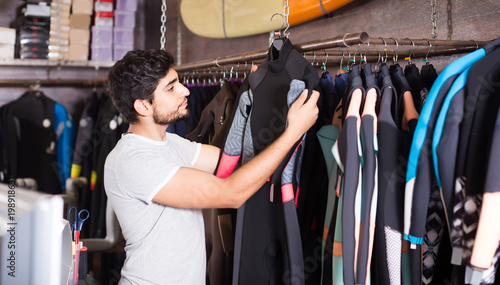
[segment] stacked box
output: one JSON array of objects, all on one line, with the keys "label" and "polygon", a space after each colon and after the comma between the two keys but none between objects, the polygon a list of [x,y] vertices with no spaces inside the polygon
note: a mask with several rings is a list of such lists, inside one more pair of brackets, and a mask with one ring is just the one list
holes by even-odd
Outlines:
[{"label": "stacked box", "polygon": [[0,58],[10,58],[10,59],[14,58],[15,52],[16,35],[16,31],[15,29],[5,28],[0,28]]},{"label": "stacked box", "polygon": [[134,35],[135,21],[137,5],[137,0],[117,0],[116,4],[116,8],[114,16],[114,32],[113,30],[114,41],[113,60],[117,61],[118,60],[122,59],[125,54],[129,51],[134,49]]},{"label": "stacked box", "polygon": [[112,51],[113,53],[113,41],[112,30],[114,18],[113,0],[100,0],[98,4],[96,0],[95,0],[95,6],[94,25],[92,28],[92,60],[105,61],[113,61]]},{"label": "stacked box", "polygon": [[48,58],[54,60],[67,60],[69,55],[69,40],[70,22],[70,18],[71,0],[53,0],[51,4],[50,28],[49,39],[49,45],[48,47],[49,51]]},{"label": "stacked box", "polygon": [[70,16],[69,23],[70,30],[69,33],[69,53],[68,60],[81,60],[85,61],[88,60],[89,54],[90,32],[91,21],[93,12],[93,0],[73,0],[72,7],[72,12]]},{"label": "stacked box", "polygon": [[49,51],[48,46],[49,46],[50,24],[51,9],[49,4],[45,2],[40,2],[38,3],[27,3],[22,6],[20,10],[21,12],[16,19],[15,23],[17,35],[16,46],[15,48],[16,52],[16,57],[27,59],[47,59]]}]

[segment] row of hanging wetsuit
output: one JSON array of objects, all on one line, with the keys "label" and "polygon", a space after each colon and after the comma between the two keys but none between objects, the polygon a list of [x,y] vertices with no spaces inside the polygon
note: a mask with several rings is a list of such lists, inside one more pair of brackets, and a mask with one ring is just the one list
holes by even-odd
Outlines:
[{"label": "row of hanging wetsuit", "polygon": [[[494,220],[497,214],[492,213],[499,202],[494,193],[500,189],[495,173],[500,142],[498,111],[500,97],[495,96],[500,86],[498,41],[453,62],[438,75],[432,64],[424,64],[420,69],[411,62],[402,67],[397,63],[372,66],[368,63],[350,66],[348,71],[333,76],[326,72],[320,76],[287,39],[279,47],[272,45],[264,62],[238,86],[224,85],[203,113],[199,125],[186,137],[219,146],[223,150],[216,172],[217,177],[225,177],[259,153],[285,130],[287,110],[304,88],[318,90],[322,93],[319,101],[320,113],[317,123],[300,139],[265,185],[237,210],[225,209],[204,210],[207,242],[207,284],[494,284],[497,273],[500,226]],[[475,233],[480,219],[486,224]],[[491,208],[485,209],[486,195]]]},{"label": "row of hanging wetsuit", "polygon": [[71,162],[75,128],[72,117],[64,106],[47,97],[43,92],[36,90],[30,90],[16,100],[7,103],[0,108],[0,182],[7,182],[13,179],[24,178],[30,178],[36,181],[34,187],[48,193],[59,194],[64,191],[66,179],[70,177]]}]

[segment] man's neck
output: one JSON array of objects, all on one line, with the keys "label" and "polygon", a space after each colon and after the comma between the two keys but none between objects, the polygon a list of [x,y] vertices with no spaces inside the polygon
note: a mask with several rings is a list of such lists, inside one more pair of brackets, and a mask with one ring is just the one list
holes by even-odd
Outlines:
[{"label": "man's neck", "polygon": [[148,125],[139,123],[130,124],[130,125],[127,133],[131,133],[135,134],[154,140],[161,141],[165,141],[166,139],[166,130],[168,126],[163,126],[154,124],[152,125]]}]

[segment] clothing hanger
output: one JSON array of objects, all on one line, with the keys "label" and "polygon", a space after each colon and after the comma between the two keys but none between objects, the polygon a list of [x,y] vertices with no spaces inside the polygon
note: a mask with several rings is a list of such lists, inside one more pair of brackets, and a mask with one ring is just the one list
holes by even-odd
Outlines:
[{"label": "clothing hanger", "polygon": [[322,69],[325,71],[323,72],[327,72],[327,66],[328,58],[328,54],[324,49],[323,51],[325,54],[325,59],[322,64]]},{"label": "clothing hanger", "polygon": [[[429,45],[429,47],[426,55],[424,60],[423,60],[426,64],[427,66],[429,63],[428,56],[432,47],[432,45],[430,41],[428,39],[427,41]],[[477,42],[476,45],[477,47]]]},{"label": "clothing hanger", "polygon": [[396,65],[398,60],[398,51],[399,45],[398,41],[394,38],[391,38],[395,41],[396,45],[395,53],[393,57],[393,64]]},{"label": "clothing hanger", "polygon": [[337,74],[337,75],[341,75],[339,74],[345,73],[344,70],[343,66],[343,62],[345,54],[345,51],[342,51],[342,57],[340,61],[339,71],[338,69]]},{"label": "clothing hanger", "polygon": [[316,54],[314,50],[313,52],[313,60],[311,64],[313,67],[315,66],[316,62]]},{"label": "clothing hanger", "polygon": [[356,56],[360,49],[360,44],[358,44],[358,47],[354,54],[353,58],[349,60],[350,62],[349,70],[350,68],[351,70],[352,66],[354,66],[356,63]]},{"label": "clothing hanger", "polygon": [[36,97],[40,97],[42,95],[40,90],[41,84],[39,80],[36,81],[28,86],[28,92],[33,93]]},{"label": "clothing hanger", "polygon": [[363,67],[367,62],[367,54],[370,47],[370,44],[368,40],[367,43],[367,47],[365,51],[364,56],[361,52],[360,55],[360,63]]},{"label": "clothing hanger", "polygon": [[408,40],[410,40],[412,44],[413,47],[408,57],[404,59],[407,60],[408,60],[408,65],[411,65],[412,63],[412,61],[411,60],[415,50],[415,44],[412,39],[408,38]]},{"label": "clothing hanger", "polygon": [[[275,15],[278,15],[282,17],[283,17],[283,23],[278,32],[275,32],[275,36],[272,45],[276,50],[280,51],[283,44],[287,39],[289,34],[287,31],[289,27],[289,23],[288,22],[283,15],[279,13],[276,13],[271,16],[271,22]],[[282,29],[285,28],[284,30]]]}]

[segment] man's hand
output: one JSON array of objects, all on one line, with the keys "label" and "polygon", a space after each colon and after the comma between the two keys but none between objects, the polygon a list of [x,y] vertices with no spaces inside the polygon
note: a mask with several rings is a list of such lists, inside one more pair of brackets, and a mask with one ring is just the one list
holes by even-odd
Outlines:
[{"label": "man's hand", "polygon": [[314,125],[318,117],[319,109],[318,111],[317,103],[319,96],[319,92],[314,89],[309,99],[305,102],[307,98],[308,90],[309,89],[305,89],[297,99],[291,106],[288,112],[288,127],[285,131],[292,132],[297,139],[299,138]]}]

